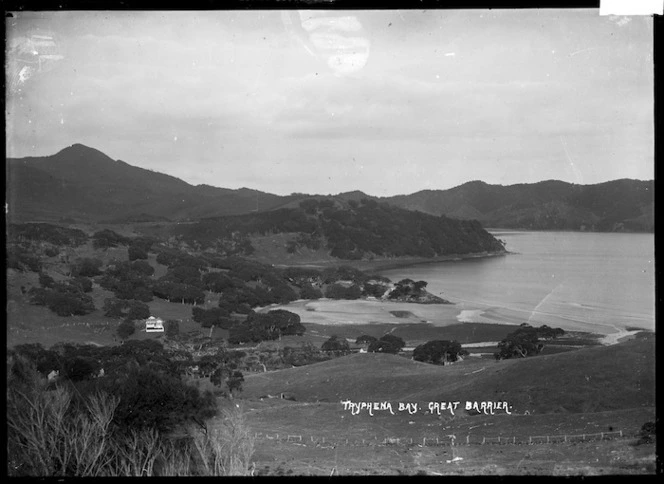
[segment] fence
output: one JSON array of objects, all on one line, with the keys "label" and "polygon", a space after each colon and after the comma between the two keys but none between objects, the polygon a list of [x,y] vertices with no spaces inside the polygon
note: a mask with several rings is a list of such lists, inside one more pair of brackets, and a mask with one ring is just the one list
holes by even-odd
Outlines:
[{"label": "fence", "polygon": [[477,445],[520,445],[553,444],[605,440],[630,437],[635,437],[637,433],[629,434],[621,431],[566,435],[529,436],[522,438],[497,436],[499,437],[472,436],[468,435],[461,437],[447,435],[442,437],[424,437],[420,439],[391,437],[379,438],[375,435],[373,439],[327,439],[323,437],[306,436],[295,434],[265,434],[261,432],[253,434],[256,439],[275,440],[294,444],[326,448],[333,448],[338,445],[357,446],[416,446],[421,447],[442,446]]}]

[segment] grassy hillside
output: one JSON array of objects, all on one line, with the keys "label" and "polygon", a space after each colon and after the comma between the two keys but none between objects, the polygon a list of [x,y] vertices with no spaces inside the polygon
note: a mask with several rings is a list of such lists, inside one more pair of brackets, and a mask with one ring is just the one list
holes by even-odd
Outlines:
[{"label": "grassy hillside", "polygon": [[505,400],[511,403],[515,412],[558,413],[596,412],[655,405],[655,366],[654,336],[605,347],[588,348],[576,351],[516,360],[498,361],[466,361],[454,365],[442,367],[413,361],[397,356],[382,354],[355,354],[312,365],[269,373],[248,376],[243,397],[255,397],[267,393],[289,392],[299,401],[327,400],[334,403],[347,398],[356,401],[412,401],[417,402],[462,400]]}]

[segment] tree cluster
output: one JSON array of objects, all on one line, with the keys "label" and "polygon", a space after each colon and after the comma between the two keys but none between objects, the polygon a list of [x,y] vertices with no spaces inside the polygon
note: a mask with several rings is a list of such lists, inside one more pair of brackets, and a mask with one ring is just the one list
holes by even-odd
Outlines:
[{"label": "tree cluster", "polygon": [[7,264],[7,268],[14,269],[21,272],[40,272],[42,269],[42,264],[40,259],[23,248],[14,246],[15,247],[7,247],[6,258]]},{"label": "tree cluster", "polygon": [[192,319],[201,324],[202,327],[207,328],[214,326],[224,329],[229,329],[236,323],[230,316],[230,312],[220,307],[205,309],[198,307],[194,307],[192,310]]},{"label": "tree cluster", "polygon": [[469,353],[462,348],[458,341],[438,340],[434,340],[418,346],[413,350],[413,358],[414,360],[437,365],[443,365],[452,363],[462,358]]},{"label": "tree cluster", "polygon": [[27,241],[46,242],[55,246],[70,246],[75,247],[83,244],[88,241],[88,236],[82,231],[78,229],[67,228],[46,223],[27,223],[23,224],[9,224],[7,233],[9,241]]},{"label": "tree cluster", "polygon": [[104,229],[93,234],[92,239],[93,244],[93,248],[98,249],[105,249],[119,246],[120,245],[129,245],[131,242],[131,238],[123,236],[109,229]]},{"label": "tree cluster", "polygon": [[416,282],[410,279],[403,279],[395,284],[395,286],[390,292],[388,296],[389,299],[396,299],[403,300],[405,299],[416,300],[423,296],[426,292],[425,289],[427,285],[427,281],[418,281]]},{"label": "tree cluster", "polygon": [[139,300],[131,300],[115,298],[107,298],[104,302],[103,310],[105,316],[125,320],[133,321],[146,319],[150,317],[150,309],[148,305]]},{"label": "tree cluster", "polygon": [[103,273],[101,269],[103,265],[103,261],[99,259],[95,258],[80,258],[73,263],[70,267],[70,271],[73,276],[95,277]]},{"label": "tree cluster", "polygon": [[514,331],[508,334],[498,345],[498,352],[494,354],[495,358],[499,360],[514,358],[521,358],[536,355],[540,353],[544,345],[539,341],[539,337],[544,333],[549,337],[554,337],[560,332],[547,327],[543,329],[534,327],[524,322]]},{"label": "tree cluster", "polygon": [[329,354],[330,353],[336,356],[342,356],[350,353],[350,347],[346,339],[338,337],[337,335],[332,335],[329,339],[324,342],[321,347],[321,350]]},{"label": "tree cluster", "polygon": [[109,265],[103,275],[99,280],[99,284],[104,288],[113,292],[116,298],[123,299],[136,299],[145,302],[153,301],[152,281],[150,277],[154,271],[153,267],[145,261],[138,260],[133,262],[125,261],[117,261]]},{"label": "tree cluster", "polygon": [[33,287],[28,292],[32,304],[48,307],[53,312],[60,316],[64,317],[76,315],[85,315],[95,310],[94,302],[90,296],[84,293],[86,286],[80,280],[74,279],[63,282],[49,282],[42,277],[42,281],[46,283],[48,287]]},{"label": "tree cluster", "polygon": [[236,324],[230,329],[229,342],[234,344],[275,340],[284,335],[303,335],[306,329],[300,322],[300,316],[289,311],[279,309],[270,311],[266,313],[261,313],[251,312],[244,321]]},{"label": "tree cluster", "polygon": [[368,352],[379,352],[395,354],[399,353],[405,345],[404,339],[398,337],[391,334],[386,334],[377,340],[370,342],[370,343],[367,349]]}]

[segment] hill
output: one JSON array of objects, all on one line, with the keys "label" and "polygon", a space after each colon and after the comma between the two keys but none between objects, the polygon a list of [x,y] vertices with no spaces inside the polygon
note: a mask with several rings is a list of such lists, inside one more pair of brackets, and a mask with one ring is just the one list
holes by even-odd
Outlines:
[{"label": "hill", "polygon": [[233,190],[202,185],[194,186],[172,176],[136,167],[122,161],[112,159],[100,151],[77,143],[51,156],[8,159],[6,164],[7,186],[7,199],[10,208],[9,217],[11,221],[58,221],[64,213],[70,218],[86,222],[119,222],[152,219],[184,220],[188,219],[248,212],[252,210],[268,210],[287,202],[288,198],[248,189]]},{"label": "hill", "polygon": [[456,218],[471,218],[480,221],[484,227],[493,227],[535,230],[639,231],[654,231],[654,181],[621,179],[593,185],[579,185],[553,180],[530,184],[521,184],[506,186],[489,184],[479,181],[470,182],[448,190],[426,190],[411,194],[385,198],[381,200],[409,210],[416,210],[435,215],[444,215]]},{"label": "hill", "polygon": [[299,401],[311,402],[322,401],[338,402],[347,399],[354,401],[428,402],[433,401],[508,401],[515,412],[521,414],[526,410],[532,413],[584,413],[608,411],[655,405],[655,350],[654,335],[647,338],[632,340],[610,346],[586,348],[570,352],[505,361],[469,360],[450,366],[437,366],[413,361],[397,356],[377,353],[355,354],[312,365],[262,374],[248,375],[242,397],[249,398],[286,392]]},{"label": "hill", "polygon": [[114,160],[98,150],[79,144],[74,144],[51,156],[8,159],[6,164],[8,215],[11,222],[40,221],[59,221],[64,215],[79,222],[101,222],[126,223],[166,219],[180,221],[259,212],[283,208],[297,208],[300,201],[309,198],[332,199],[337,203],[358,202],[363,199],[385,202],[404,209],[457,219],[475,219],[485,227],[537,230],[654,231],[654,181],[646,181],[623,179],[592,185],[579,185],[553,180],[530,184],[492,185],[479,181],[473,181],[448,190],[425,190],[411,194],[388,197],[372,197],[358,190],[327,197],[297,193],[285,197],[246,188],[235,190],[204,185],[193,186],[175,177],[136,167],[119,160]]},{"label": "hill", "polygon": [[350,260],[370,259],[374,257],[402,257],[415,256],[428,258],[442,255],[492,252],[496,253],[505,252],[503,245],[480,226],[476,221],[458,220],[416,212],[412,212],[386,204],[366,199],[344,203],[330,198],[324,199],[309,198],[302,201],[297,208],[284,208],[267,212],[205,219],[191,224],[182,224],[172,227],[172,233],[192,247],[213,248],[218,252],[228,250],[230,243],[242,244],[242,238],[259,235],[292,234],[287,243],[288,251],[327,249],[332,257]]}]

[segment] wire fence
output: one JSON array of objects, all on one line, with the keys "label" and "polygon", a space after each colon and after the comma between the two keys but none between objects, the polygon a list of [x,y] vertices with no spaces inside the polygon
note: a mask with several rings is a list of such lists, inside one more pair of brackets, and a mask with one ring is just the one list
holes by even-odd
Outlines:
[{"label": "wire fence", "polygon": [[621,430],[616,431],[593,433],[516,437],[506,437],[502,436],[494,437],[471,435],[460,437],[452,435],[447,435],[440,437],[405,438],[393,437],[375,437],[371,439],[330,439],[323,437],[306,436],[298,434],[274,434],[258,432],[254,434],[255,439],[274,440],[300,445],[325,448],[333,448],[339,445],[354,446],[416,446],[421,447],[442,446],[477,445],[527,445],[568,443],[626,438],[638,436],[638,432],[625,432]]}]

